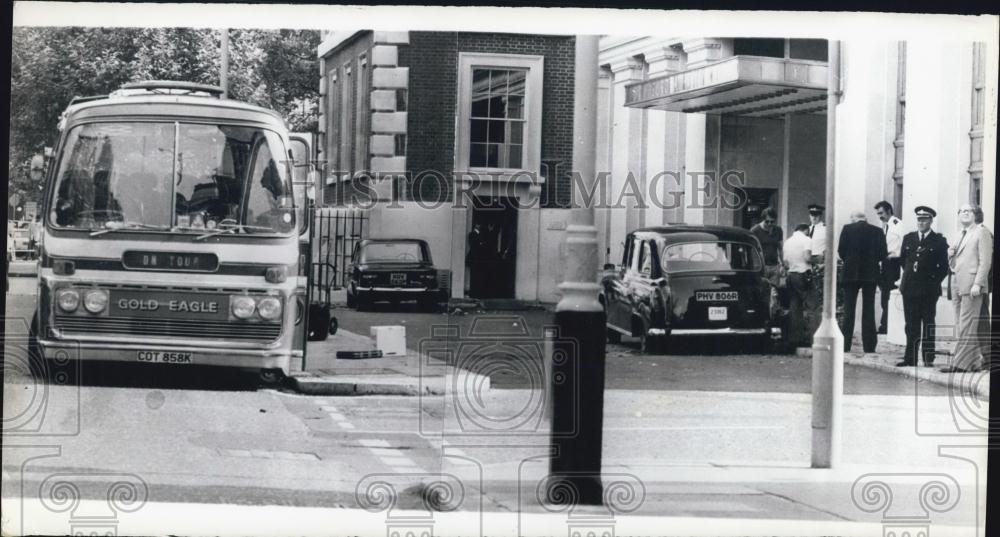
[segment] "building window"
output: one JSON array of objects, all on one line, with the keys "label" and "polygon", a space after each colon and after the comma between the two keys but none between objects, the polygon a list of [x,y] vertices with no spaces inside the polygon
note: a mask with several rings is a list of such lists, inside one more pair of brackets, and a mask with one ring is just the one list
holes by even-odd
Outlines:
[{"label": "building window", "polygon": [[510,173],[523,170],[538,173],[540,168],[540,154],[543,58],[539,56],[461,53],[459,62],[458,129],[456,136],[457,165],[459,170],[480,170]]},{"label": "building window", "polygon": [[524,109],[526,70],[473,69],[470,139],[470,166],[477,168],[521,168],[524,137]]},{"label": "building window", "polygon": [[785,44],[786,40],[779,38],[735,38],[733,41],[733,55],[744,55],[768,57],[782,58],[786,57]]}]

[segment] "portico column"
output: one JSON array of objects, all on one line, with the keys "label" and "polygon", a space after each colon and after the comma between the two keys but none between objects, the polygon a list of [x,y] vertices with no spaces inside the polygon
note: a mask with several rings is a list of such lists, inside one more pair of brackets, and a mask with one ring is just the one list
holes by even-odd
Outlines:
[{"label": "portico column", "polygon": [[[705,174],[717,174],[718,127],[719,121],[717,116],[711,117],[704,114],[690,113],[685,115],[684,178],[684,198],[683,221],[692,224],[710,224],[718,222],[717,208],[705,207],[711,199],[711,194],[715,186],[712,181],[707,180]],[[697,38],[683,41],[683,47],[687,61],[684,69],[692,69],[733,56],[732,39],[708,38]]]},{"label": "portico column", "polygon": [[623,198],[622,193],[642,194],[627,185],[629,173],[633,173],[635,184],[641,187],[643,142],[643,109],[625,106],[626,95],[625,88],[628,84],[643,80],[644,63],[633,57],[627,57],[611,63],[610,67],[613,74],[612,92],[613,97],[612,140],[612,168],[610,196],[608,201],[614,206],[620,199],[625,207],[611,210],[611,260],[621,260],[623,241],[626,233],[639,227],[642,223],[635,198],[630,196]]},{"label": "portico column", "polygon": [[[683,179],[685,118],[683,113],[662,110],[648,109],[646,121],[647,136],[646,153],[646,173],[647,189],[650,194],[649,207],[646,212],[645,225],[658,225],[683,221],[683,203],[684,183]],[[662,46],[643,52],[648,68],[648,79],[663,77],[680,71],[683,67],[682,53],[672,48]]]}]

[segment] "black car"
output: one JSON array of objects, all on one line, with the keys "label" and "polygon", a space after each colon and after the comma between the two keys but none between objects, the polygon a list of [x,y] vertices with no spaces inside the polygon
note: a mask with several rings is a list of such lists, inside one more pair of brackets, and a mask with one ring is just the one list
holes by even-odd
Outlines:
[{"label": "black car", "polygon": [[660,351],[668,338],[692,335],[744,336],[766,345],[781,336],[781,317],[775,290],[765,278],[760,242],[748,231],[738,228],[718,226],[671,225],[637,230],[627,235],[621,266],[607,265],[602,281],[601,301],[606,310],[608,338],[611,343],[618,343],[622,334],[641,338],[643,351],[650,352]]},{"label": "black car", "polygon": [[355,246],[349,268],[349,281],[347,287],[347,306],[363,310],[376,301],[388,301],[395,304],[404,301],[415,300],[422,309],[434,309],[447,298],[446,290],[439,285],[438,272],[434,267],[428,245],[425,241],[416,239],[368,239],[361,241]]}]

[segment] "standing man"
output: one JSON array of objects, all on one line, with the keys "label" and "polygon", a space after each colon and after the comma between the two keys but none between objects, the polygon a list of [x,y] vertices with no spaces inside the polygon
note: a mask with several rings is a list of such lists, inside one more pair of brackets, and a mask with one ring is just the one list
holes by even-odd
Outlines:
[{"label": "standing man", "polygon": [[955,348],[951,366],[941,370],[945,372],[963,372],[967,370],[976,371],[982,368],[983,358],[980,352],[980,340],[978,326],[982,303],[988,291],[988,278],[992,262],[993,246],[991,238],[985,231],[983,227],[975,223],[975,209],[969,204],[965,204],[959,209],[958,216],[961,228],[955,240],[955,245],[948,249],[948,258],[950,271],[949,292],[954,307],[958,341]]},{"label": "standing man", "polygon": [[882,229],[887,248],[887,256],[882,262],[879,282],[881,309],[881,317],[878,334],[886,334],[888,326],[888,316],[889,302],[891,291],[896,288],[895,283],[900,277],[900,257],[903,233],[901,220],[894,216],[893,206],[887,201],[883,200],[877,203],[874,207],[879,218],[882,223]]},{"label": "standing man", "polygon": [[813,283],[808,290],[805,306],[807,314],[807,328],[810,333],[814,333],[821,321],[821,313],[823,297],[824,262],[826,242],[826,234],[824,220],[824,206],[812,203],[808,208],[810,223],[807,235],[810,237],[809,254],[811,269],[811,279]]},{"label": "standing man", "polygon": [[[982,366],[985,370],[989,368],[993,351],[992,346],[990,307],[993,281],[993,271],[991,266],[987,280],[987,288],[983,297],[978,326],[980,341],[980,350],[984,360]],[[991,244],[993,244],[994,238],[993,232],[984,225],[984,214],[982,208],[977,205],[973,205],[974,217],[974,221],[979,228],[981,233],[985,233],[988,237]]]},{"label": "standing man", "polygon": [[822,269],[824,261],[826,242],[826,236],[824,218],[825,207],[817,204],[812,204],[808,206],[810,225],[808,235],[811,239],[810,252],[813,266]]},{"label": "standing man", "polygon": [[880,229],[867,223],[865,214],[859,210],[851,213],[851,223],[843,226],[838,246],[838,254],[844,262],[843,273],[844,301],[844,352],[850,352],[853,338],[857,296],[859,289],[862,293],[862,338],[864,353],[874,353],[877,341],[876,328],[874,316],[874,297],[876,285],[879,279],[879,266],[881,261],[886,258],[886,240]]},{"label": "standing man", "polygon": [[782,244],[784,239],[782,229],[776,224],[777,218],[776,211],[769,206],[762,211],[762,221],[751,228],[750,232],[756,236],[761,244],[764,256],[765,276],[776,288],[780,280],[782,265]]},{"label": "standing man", "polygon": [[934,330],[937,301],[941,294],[941,284],[948,272],[948,245],[945,238],[931,229],[936,212],[927,206],[919,206],[914,209],[917,221],[917,231],[904,235],[901,251],[902,273],[899,286],[903,299],[906,339],[906,350],[902,361],[897,363],[896,367],[917,366],[917,351],[919,346],[925,366],[932,366],[935,356],[935,337]]},{"label": "standing man", "polygon": [[803,223],[797,225],[792,235],[784,242],[783,251],[783,259],[787,272],[787,285],[789,292],[789,342],[796,347],[801,346],[808,341],[804,332],[804,305],[810,284],[809,279],[810,270],[809,257],[809,252],[810,239],[807,234],[809,228],[808,224]]}]

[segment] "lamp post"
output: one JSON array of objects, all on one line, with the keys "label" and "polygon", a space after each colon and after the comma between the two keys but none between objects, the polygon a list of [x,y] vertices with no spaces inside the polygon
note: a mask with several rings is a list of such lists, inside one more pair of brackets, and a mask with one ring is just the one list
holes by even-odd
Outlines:
[{"label": "lamp post", "polygon": [[[823,307],[821,323],[813,337],[812,354],[812,441],[811,464],[812,468],[831,468],[839,464],[841,437],[841,402],[843,391],[843,336],[836,322],[836,276],[835,227],[832,222],[825,227],[826,239],[826,249],[824,254]],[[826,174],[826,205],[828,214],[835,214],[835,173],[836,111],[840,90],[840,41],[829,41],[827,105]]]},{"label": "lamp post", "polygon": [[559,287],[562,297],[556,307],[555,317],[559,338],[553,344],[554,354],[565,358],[552,361],[551,387],[552,415],[548,499],[552,503],[568,504],[573,503],[598,505],[602,503],[601,467],[605,362],[605,315],[598,298],[598,246],[593,207],[585,206],[585,190],[590,191],[595,181],[596,150],[598,61],[598,36],[578,35],[575,40],[574,120],[573,172],[580,174],[580,181],[573,182],[584,187],[573,191],[574,202],[566,232],[566,251],[565,280]]}]

